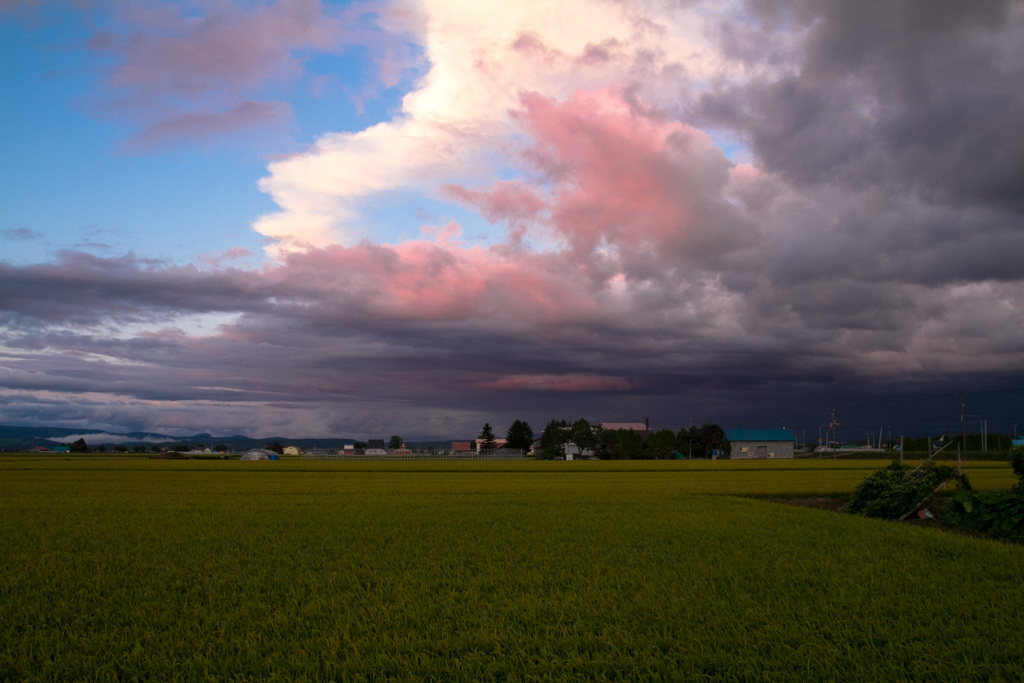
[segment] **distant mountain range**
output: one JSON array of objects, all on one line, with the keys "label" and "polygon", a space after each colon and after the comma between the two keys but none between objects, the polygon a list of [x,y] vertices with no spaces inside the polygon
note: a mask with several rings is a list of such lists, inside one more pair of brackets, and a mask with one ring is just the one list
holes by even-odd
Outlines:
[{"label": "distant mountain range", "polygon": [[[262,447],[275,441],[284,446],[295,446],[304,450],[316,448],[340,449],[357,441],[351,438],[292,439],[276,436],[256,438],[242,435],[214,436],[208,433],[201,433],[190,436],[176,436],[147,432],[114,433],[102,430],[49,427],[32,427],[0,425],[0,451],[27,451],[38,446],[50,448],[57,445],[74,442],[82,438],[91,449],[101,445],[109,446],[121,444],[130,448],[137,445],[187,445],[191,447],[205,446],[211,448],[223,444],[232,452]],[[417,447],[426,448],[430,447],[447,448],[451,441],[416,442]]]},{"label": "distant mountain range", "polygon": [[90,448],[121,444],[130,448],[137,445],[180,445],[213,447],[223,443],[231,452],[261,447],[276,440],[283,446],[293,445],[303,449],[318,447],[323,448],[341,448],[346,444],[353,444],[355,439],[290,439],[274,436],[260,438],[238,435],[216,437],[208,433],[201,433],[189,436],[177,436],[148,432],[114,433],[102,430],[49,427],[32,427],[0,425],[0,449],[7,451],[24,451],[39,446],[50,447],[83,439]]}]

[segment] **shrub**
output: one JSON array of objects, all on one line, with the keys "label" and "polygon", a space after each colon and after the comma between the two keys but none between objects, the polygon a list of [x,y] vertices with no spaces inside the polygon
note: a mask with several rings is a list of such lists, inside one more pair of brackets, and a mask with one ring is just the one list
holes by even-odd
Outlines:
[{"label": "shrub", "polygon": [[1016,540],[1024,540],[1024,491],[1018,491],[1021,485],[1019,484],[1013,489],[960,494],[953,496],[942,515],[942,523],[949,527],[985,532],[997,538],[1008,538]]},{"label": "shrub", "polygon": [[866,477],[862,483],[857,486],[852,497],[841,509],[841,511],[888,519],[896,519],[908,512],[934,492],[937,487],[949,479],[957,479],[961,488],[971,489],[965,476],[957,474],[956,468],[948,466],[938,466],[931,462],[924,463],[920,468],[913,470],[907,465],[894,461],[888,466]]},{"label": "shrub", "polygon": [[1011,454],[1011,465],[1015,474],[1021,479],[1012,489],[1024,494],[1024,447],[1019,446],[1014,448]]},{"label": "shrub", "polygon": [[954,496],[941,517],[943,524],[951,527],[986,532],[995,537],[1024,541],[1024,447],[1015,447],[1011,454],[1011,465],[1014,472],[1021,480],[1010,489],[975,493],[965,493]]}]

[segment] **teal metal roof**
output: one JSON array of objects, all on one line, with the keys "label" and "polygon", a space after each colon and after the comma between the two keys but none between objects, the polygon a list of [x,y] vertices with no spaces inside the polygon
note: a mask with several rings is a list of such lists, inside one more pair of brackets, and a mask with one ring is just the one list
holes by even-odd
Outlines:
[{"label": "teal metal roof", "polygon": [[727,439],[731,442],[766,442],[795,441],[794,437],[788,429],[756,429],[739,428],[735,429],[727,429],[723,430]]}]

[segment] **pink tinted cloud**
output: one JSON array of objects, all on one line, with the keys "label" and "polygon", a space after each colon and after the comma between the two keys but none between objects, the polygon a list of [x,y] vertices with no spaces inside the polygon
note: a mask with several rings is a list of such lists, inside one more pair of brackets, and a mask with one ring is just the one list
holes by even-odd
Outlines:
[{"label": "pink tinted cloud", "polygon": [[[553,322],[612,320],[634,297],[623,256],[654,249],[659,258],[671,260],[687,246],[699,246],[704,234],[728,230],[731,219],[722,193],[728,184],[731,164],[703,133],[631,103],[618,88],[589,93],[578,92],[563,104],[534,94],[522,97],[525,109],[515,114],[534,138],[527,157],[542,174],[539,181],[500,181],[482,189],[443,184],[442,194],[477,208],[486,220],[511,227],[507,243],[489,248],[461,243],[457,224],[424,231],[435,239],[412,240],[393,245],[364,242],[350,247],[332,246],[286,256],[284,272],[303,272],[299,287],[323,288],[323,295],[354,301],[366,317],[427,321],[478,321],[482,326],[499,320],[516,325]],[[554,232],[563,244],[549,244],[540,250],[525,248],[518,242],[521,232]],[[646,259],[647,267],[664,272],[661,266]]]},{"label": "pink tinted cloud", "polygon": [[611,376],[572,374],[559,375],[555,374],[533,374],[531,375],[507,375],[497,379],[478,382],[474,385],[479,389],[503,391],[539,391],[584,392],[627,391],[632,388],[632,384],[624,378]]},{"label": "pink tinted cloud", "polygon": [[483,326],[500,319],[504,324],[525,325],[541,322],[563,322],[591,317],[600,312],[584,278],[555,254],[541,254],[500,248],[467,247],[453,238],[458,230],[451,224],[432,241],[412,240],[396,245],[378,245],[366,242],[350,247],[335,246],[288,255],[282,267],[267,271],[267,277],[278,279],[283,287],[308,300],[342,301],[369,317],[427,321],[479,321]]},{"label": "pink tinted cloud", "polygon": [[514,222],[533,219],[549,208],[545,198],[540,195],[538,189],[520,181],[499,181],[486,191],[471,190],[459,185],[444,184],[441,188],[442,194],[449,197],[478,208],[486,220],[493,223]]},{"label": "pink tinted cloud", "polygon": [[705,133],[660,113],[620,87],[611,87],[592,92],[578,91],[563,103],[533,92],[522,95],[522,109],[511,113],[532,139],[519,158],[533,168],[524,179],[500,181],[482,189],[442,184],[442,195],[477,208],[488,222],[508,224],[510,245],[519,246],[522,236],[531,234],[550,244],[568,247],[561,256],[583,265],[598,251],[622,258],[653,253],[684,257],[727,249],[736,243],[738,211],[727,199],[733,165]]},{"label": "pink tinted cloud", "polygon": [[256,256],[250,249],[243,247],[234,247],[229,249],[211,254],[201,256],[196,259],[196,265],[202,267],[217,270],[228,266],[232,264],[243,262]]},{"label": "pink tinted cloud", "polygon": [[[659,248],[691,242],[706,228],[708,204],[724,205],[720,198],[731,164],[705,133],[663,116],[653,115],[627,100],[620,88],[610,88],[594,92],[579,91],[563,104],[531,92],[521,97],[525,109],[514,114],[534,137],[534,145],[526,154],[552,187],[552,225],[576,253],[589,253],[605,243],[627,250],[638,244]],[[498,203],[504,189],[497,186],[487,193]]]}]

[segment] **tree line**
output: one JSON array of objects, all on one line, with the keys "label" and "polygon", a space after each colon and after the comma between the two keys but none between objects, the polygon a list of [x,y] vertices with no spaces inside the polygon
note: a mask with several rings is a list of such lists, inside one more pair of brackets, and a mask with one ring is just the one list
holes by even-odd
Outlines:
[{"label": "tree line", "polygon": [[[564,458],[566,446],[571,443],[577,447],[580,453],[591,453],[600,459],[668,459],[678,457],[695,458],[710,458],[717,452],[728,458],[729,444],[720,425],[711,423],[681,429],[677,432],[664,428],[646,433],[641,433],[627,429],[606,430],[600,425],[593,425],[583,417],[573,422],[562,419],[552,419],[541,433],[535,456],[541,459]],[[516,419],[507,430],[505,448],[528,451],[534,446],[534,432],[529,423]],[[478,438],[481,450],[494,449],[497,445],[493,429],[489,423],[485,423]]]}]

